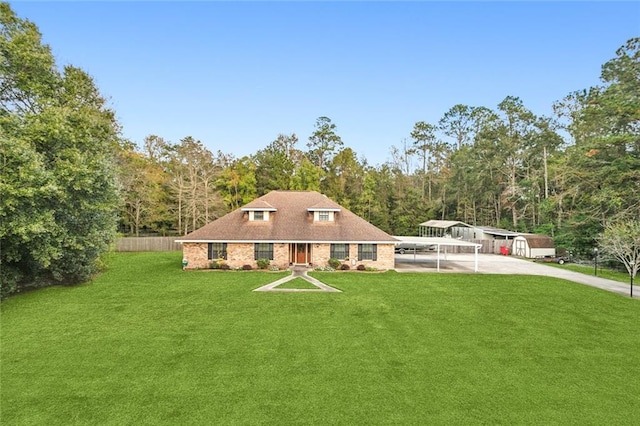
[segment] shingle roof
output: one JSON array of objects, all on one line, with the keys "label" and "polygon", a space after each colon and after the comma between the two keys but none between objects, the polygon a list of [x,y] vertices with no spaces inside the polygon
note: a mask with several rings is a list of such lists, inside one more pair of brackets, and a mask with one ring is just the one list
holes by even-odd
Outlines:
[{"label": "shingle roof", "polygon": [[[232,241],[333,242],[382,242],[396,243],[396,239],[318,192],[312,191],[273,191],[246,205],[260,205],[258,201],[267,203],[278,211],[269,214],[269,220],[250,222],[247,213],[238,209],[176,240],[179,241]],[[336,214],[333,222],[314,223],[312,213],[307,209],[318,206],[340,209]]]},{"label": "shingle roof", "polygon": [[275,210],[275,209],[272,205],[265,201],[261,199],[257,199],[241,207],[241,210],[245,211],[248,210]]},{"label": "shingle roof", "polygon": [[324,197],[324,199],[317,203],[313,205],[308,207],[308,210],[312,211],[317,210],[341,210],[342,208],[341,206],[333,201],[327,197]]},{"label": "shingle roof", "polygon": [[545,235],[531,234],[521,234],[519,237],[525,238],[530,248],[555,248],[554,240],[550,237]]}]

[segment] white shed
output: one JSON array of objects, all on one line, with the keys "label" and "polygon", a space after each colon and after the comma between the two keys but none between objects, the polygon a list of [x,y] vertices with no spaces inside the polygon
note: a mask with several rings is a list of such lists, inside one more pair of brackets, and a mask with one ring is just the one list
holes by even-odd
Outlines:
[{"label": "white shed", "polygon": [[529,258],[534,258],[540,256],[555,256],[556,252],[554,242],[552,238],[545,235],[524,234],[514,238],[512,249],[512,255]]}]

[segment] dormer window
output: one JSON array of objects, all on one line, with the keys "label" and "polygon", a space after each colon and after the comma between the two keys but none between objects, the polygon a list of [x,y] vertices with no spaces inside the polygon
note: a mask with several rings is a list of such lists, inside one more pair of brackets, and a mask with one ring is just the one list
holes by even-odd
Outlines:
[{"label": "dormer window", "polygon": [[328,206],[323,205],[319,206],[315,206],[307,209],[307,211],[313,214],[313,221],[316,223],[320,222],[323,223],[328,223],[335,222],[336,214],[340,212],[341,209],[333,206]]},{"label": "dormer window", "polygon": [[269,222],[269,217],[270,213],[276,212],[278,210],[268,203],[262,200],[255,200],[241,208],[242,211],[248,213],[248,217],[250,222]]},{"label": "dormer window", "polygon": [[249,214],[249,221],[255,221],[260,222],[265,221],[269,221],[269,211],[259,210],[252,210],[248,212]]},{"label": "dormer window", "polygon": [[314,222],[330,223],[335,221],[335,218],[336,210],[316,210],[312,211],[313,214]]}]

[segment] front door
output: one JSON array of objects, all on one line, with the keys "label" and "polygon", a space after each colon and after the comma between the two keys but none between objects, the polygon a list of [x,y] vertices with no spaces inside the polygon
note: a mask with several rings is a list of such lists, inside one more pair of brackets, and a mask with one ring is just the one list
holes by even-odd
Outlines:
[{"label": "front door", "polygon": [[302,244],[298,243],[300,244],[296,244],[296,263],[299,264],[306,264],[307,262],[307,258],[306,254],[307,252],[306,248],[306,244]]}]

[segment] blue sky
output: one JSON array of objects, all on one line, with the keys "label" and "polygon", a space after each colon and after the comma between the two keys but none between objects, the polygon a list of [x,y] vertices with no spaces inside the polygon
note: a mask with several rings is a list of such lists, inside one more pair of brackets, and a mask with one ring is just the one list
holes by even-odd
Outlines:
[{"label": "blue sky", "polygon": [[391,145],[400,146],[417,120],[436,123],[448,109],[458,103],[493,108],[508,95],[520,97],[526,106],[538,115],[551,115],[551,104],[571,92],[599,84],[600,68],[628,38],[640,36],[640,2],[313,2],[10,2],[17,14],[36,23],[60,64],[75,64],[93,76],[102,94],[108,98],[123,128],[123,135],[139,144],[146,135],[155,134],[175,143],[187,135],[200,140],[210,149],[240,156],[256,153],[282,133],[296,133],[304,150],[318,116],[330,117],[343,141],[373,165],[389,160]]}]

